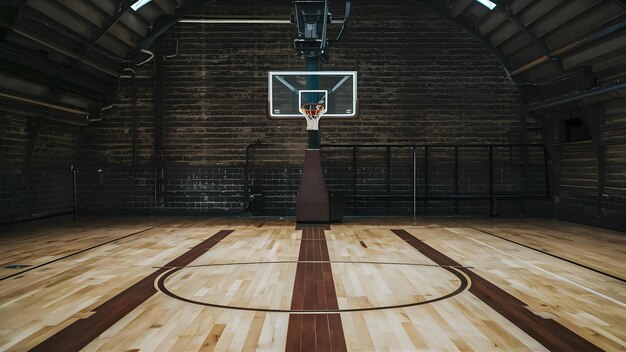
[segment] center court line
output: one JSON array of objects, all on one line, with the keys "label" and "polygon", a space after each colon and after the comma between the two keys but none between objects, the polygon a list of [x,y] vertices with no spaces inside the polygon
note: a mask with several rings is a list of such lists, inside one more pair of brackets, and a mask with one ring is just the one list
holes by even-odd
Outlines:
[{"label": "center court line", "polygon": [[329,260],[285,260],[283,261],[266,261],[244,262],[216,263],[201,264],[182,266],[153,266],[154,269],[170,269],[193,268],[197,268],[217,266],[227,266],[248,265],[271,264],[283,264],[306,263],[320,263],[353,264],[391,265],[419,266],[445,268],[447,267],[452,268],[463,268],[472,269],[472,266],[465,266],[443,265],[424,263],[394,262],[366,261],[351,261],[339,260],[335,261]]},{"label": "center court line", "polygon": [[470,236],[467,236],[469,239],[479,243],[498,252],[502,253],[523,263],[532,267],[538,270],[548,274],[562,281],[569,283],[573,285],[589,292],[593,294],[617,304],[622,307],[626,307],[626,304],[594,290],[581,285],[568,279],[544,269],[538,266],[510,254],[494,247],[474,238]]},{"label": "center court line", "polygon": [[[292,310],[322,310],[339,308],[334,283],[327,244],[323,227],[309,227],[302,228],[302,239],[299,254],[294,283],[291,306]],[[347,350],[341,317],[339,313],[329,314],[290,314],[289,318],[285,351],[289,352],[302,351],[331,351],[342,352]]]}]

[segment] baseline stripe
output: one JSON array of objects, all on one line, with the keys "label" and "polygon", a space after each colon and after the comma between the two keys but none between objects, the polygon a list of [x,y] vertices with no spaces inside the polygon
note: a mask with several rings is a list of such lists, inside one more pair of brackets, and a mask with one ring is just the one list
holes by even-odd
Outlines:
[{"label": "baseline stripe", "polygon": [[123,239],[143,233],[150,230],[154,229],[156,227],[150,227],[127,235],[125,235],[117,238],[101,243],[94,245],[55,259],[49,261],[41,264],[30,267],[29,268],[7,276],[0,278],[0,281],[13,277],[17,276],[36,269],[56,262],[85,252]]},{"label": "baseline stripe", "polygon": [[[87,318],[78,320],[44,341],[29,351],[78,351],[86,346],[117,322],[148,299],[157,292],[154,286],[154,282],[159,276],[170,269],[161,268],[120,293],[95,309],[93,314]],[[190,250],[165,265],[166,267],[173,266],[183,266],[187,265],[210,249],[231,233],[234,230],[221,230],[206,240],[197,245]]]},{"label": "baseline stripe", "polygon": [[423,242],[404,230],[391,230],[397,235],[423,254],[438,264],[442,265],[457,266],[457,270],[464,272],[471,280],[470,292],[497,312],[551,351],[604,351],[552,319],[546,319],[536,315],[526,308],[526,304],[492,283],[465,267],[461,267],[457,262]]},{"label": "baseline stripe", "polygon": [[[305,227],[303,230],[292,299],[291,310],[313,310],[338,309],[338,303],[329,258],[329,254],[323,228]],[[346,343],[340,314],[334,313],[332,314],[290,314],[288,327],[286,351],[347,351]]]},{"label": "baseline stripe", "polygon": [[522,243],[507,238],[479,228],[472,228],[485,234],[495,237],[508,242],[513,243],[522,247],[547,255],[587,269],[595,272],[612,278],[620,281],[626,284],[626,279],[609,273],[604,272],[598,269],[592,267],[557,255]]}]

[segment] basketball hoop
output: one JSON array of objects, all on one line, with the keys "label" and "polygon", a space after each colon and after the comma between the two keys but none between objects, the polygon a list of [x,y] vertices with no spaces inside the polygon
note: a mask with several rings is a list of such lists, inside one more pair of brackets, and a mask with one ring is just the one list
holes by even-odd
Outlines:
[{"label": "basketball hoop", "polygon": [[303,104],[300,108],[300,112],[305,116],[307,124],[307,130],[318,130],[319,126],[319,120],[323,114],[326,110],[324,104],[314,103]]}]

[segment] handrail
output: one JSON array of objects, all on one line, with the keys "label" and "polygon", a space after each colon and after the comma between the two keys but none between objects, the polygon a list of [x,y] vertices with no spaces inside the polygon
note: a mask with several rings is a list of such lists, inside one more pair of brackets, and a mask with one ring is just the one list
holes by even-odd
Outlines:
[{"label": "handrail", "polygon": [[395,148],[422,148],[426,147],[431,148],[485,148],[491,147],[495,148],[514,147],[518,146],[539,147],[545,148],[545,145],[541,144],[530,144],[532,143],[524,144],[520,143],[514,144],[505,144],[499,143],[501,144],[357,144],[321,144],[321,148],[350,148],[354,147],[363,148],[388,148],[386,147]]},{"label": "handrail", "polygon": [[[351,200],[354,213],[358,212],[358,199],[374,199],[369,195],[358,189],[359,179],[357,172],[359,149],[370,148],[379,148],[385,150],[385,164],[387,168],[385,177],[386,185],[386,194],[374,197],[386,201],[388,211],[390,211],[392,198],[412,200],[413,217],[417,217],[417,201],[423,202],[424,215],[428,215],[429,201],[446,200],[454,201],[454,213],[459,215],[459,201],[474,199],[482,199],[489,200],[489,216],[497,216],[496,199],[518,199],[522,202],[532,198],[550,198],[548,155],[545,145],[534,143],[520,143],[512,144],[500,143],[488,144],[481,144],[345,144],[323,144],[319,147],[323,150],[345,148],[350,150],[352,161],[352,175],[351,190],[346,194],[346,198]],[[530,164],[522,163],[518,164],[508,163],[513,168],[524,168],[543,165],[546,194],[527,194],[523,191],[513,194],[494,191],[494,179],[495,162],[493,154],[495,148],[516,148],[540,148],[543,153],[543,163]],[[464,194],[459,190],[460,164],[461,157],[458,151],[470,148],[483,148],[488,154],[488,166],[488,192],[480,194]],[[454,175],[453,194],[447,195],[438,194],[429,188],[429,154],[439,148],[450,148],[454,154],[450,159],[454,165]],[[406,148],[412,155],[412,169],[413,173],[412,194],[392,196],[391,149]],[[248,145],[246,149],[246,163],[244,167],[244,185],[248,188],[249,164],[250,150],[259,146],[268,146],[257,141]],[[418,164],[418,151],[423,154],[420,167],[424,169],[422,191],[418,193]]]},{"label": "handrail", "polygon": [[[322,144],[320,149],[329,148],[351,148],[353,155],[353,194],[346,198],[352,198],[354,212],[357,208],[357,199],[362,199],[368,196],[358,194],[357,187],[356,157],[358,148],[386,148],[387,182],[387,207],[390,207],[391,190],[390,183],[390,148],[406,148],[412,151],[413,182],[412,186],[413,216],[416,217],[418,199],[423,202],[424,215],[428,215],[429,201],[446,199],[454,200],[455,215],[459,213],[458,201],[470,199],[489,199],[489,216],[497,216],[496,199],[503,198],[519,198],[522,203],[529,198],[535,198],[539,196],[521,193],[517,197],[509,194],[501,194],[494,191],[494,167],[493,152],[495,148],[507,148],[511,149],[515,147],[528,148],[541,148],[544,155],[544,173],[546,193],[543,197],[550,198],[549,172],[546,147],[542,144],[520,143],[507,144],[399,144]],[[458,150],[462,148],[486,148],[488,152],[489,186],[489,195],[467,195],[459,194],[458,174],[459,162]],[[429,152],[434,148],[451,148],[454,152],[454,195],[429,195],[429,180],[428,176],[429,160]],[[423,163],[424,175],[423,194],[417,194],[417,156],[416,151],[419,147],[423,150]],[[530,165],[522,164],[525,168]]]}]

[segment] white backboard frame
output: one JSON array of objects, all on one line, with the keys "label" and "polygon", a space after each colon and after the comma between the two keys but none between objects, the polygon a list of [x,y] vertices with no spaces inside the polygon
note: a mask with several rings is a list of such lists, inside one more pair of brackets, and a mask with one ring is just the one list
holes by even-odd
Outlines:
[{"label": "white backboard frame", "polygon": [[[271,119],[296,119],[304,117],[301,113],[286,114],[280,113],[275,113],[273,102],[273,92],[274,76],[304,76],[308,75],[327,76],[346,76],[346,80],[352,78],[353,83],[352,90],[352,106],[350,113],[325,113],[323,118],[342,119],[350,119],[358,116],[357,80],[357,71],[270,71],[268,74],[268,102],[267,117]],[[328,104],[329,99],[332,99],[332,95],[333,89],[339,88],[340,84],[335,87],[319,87],[320,90],[327,90],[328,92],[326,104]],[[299,96],[299,89],[293,93]],[[346,81],[340,81],[342,85]]]}]

